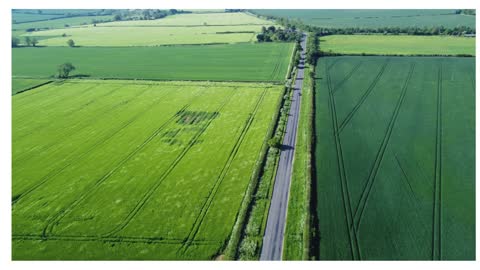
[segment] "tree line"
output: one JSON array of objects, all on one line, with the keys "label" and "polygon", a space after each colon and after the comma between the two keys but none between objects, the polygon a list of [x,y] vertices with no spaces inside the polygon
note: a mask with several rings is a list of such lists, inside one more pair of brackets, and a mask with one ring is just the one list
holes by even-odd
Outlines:
[{"label": "tree line", "polygon": [[261,33],[256,36],[258,42],[279,42],[277,41],[286,42],[290,42],[299,41],[301,37],[301,33],[297,32],[295,27],[290,27],[285,29],[279,28],[274,27],[276,26],[270,26],[268,27],[262,26]]},{"label": "tree line", "polygon": [[[413,35],[452,35],[459,36],[469,34],[474,34],[477,32],[474,28],[466,26],[458,26],[450,28],[442,26],[426,27],[378,27],[374,28],[366,27],[322,27],[305,24],[299,19],[291,19],[282,17],[267,15],[268,16],[258,15],[270,20],[274,20],[278,24],[282,25],[286,29],[297,29],[308,32],[316,33],[319,35],[334,35],[369,34],[400,35],[400,34]],[[457,11],[466,14],[476,11],[464,11]]]}]

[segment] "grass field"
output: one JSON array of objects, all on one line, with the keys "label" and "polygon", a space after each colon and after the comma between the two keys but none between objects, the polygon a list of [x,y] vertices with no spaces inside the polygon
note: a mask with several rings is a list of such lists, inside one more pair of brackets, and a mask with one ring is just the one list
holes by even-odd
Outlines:
[{"label": "grass field", "polygon": [[356,57],[321,58],[317,70],[316,105],[316,147],[315,151],[317,187],[317,212],[319,223],[319,258],[326,260],[349,260],[353,259],[374,260],[475,260],[475,62],[474,58]]},{"label": "grass field", "polygon": [[213,259],[221,252],[228,240],[247,186],[250,181],[268,131],[271,127],[275,110],[284,86],[256,83],[219,83],[100,81],[71,81],[56,82],[13,97],[13,185],[12,189],[13,259]]},{"label": "grass field", "polygon": [[66,15],[60,14],[57,15],[53,14],[28,14],[22,13],[12,12],[12,21],[13,25],[21,23],[37,21],[42,21],[47,20],[64,17]]},{"label": "grass field", "polygon": [[401,35],[397,36],[391,35],[332,35],[320,38],[320,49],[325,52],[331,51],[336,53],[349,54],[376,54],[387,55],[391,54],[402,55],[457,55],[462,54],[475,55],[475,38],[444,36],[406,36]]},{"label": "grass field", "polygon": [[273,43],[271,44],[239,44],[227,45],[193,46],[134,47],[130,48],[61,48],[57,47],[35,48],[23,48],[13,49],[13,64],[12,71],[14,76],[48,77],[55,75],[57,66],[69,60],[77,68],[74,75],[85,75],[98,78],[126,78],[149,79],[178,80],[208,80],[259,81],[281,81],[285,78],[293,45],[286,43]]},{"label": "grass field", "polygon": [[368,9],[358,10],[314,10],[316,9],[304,10],[299,9],[295,10],[283,10],[253,10],[257,14],[291,18],[292,19],[299,19],[307,24],[328,28],[356,27],[363,28],[396,27],[425,27],[442,26],[450,28],[458,26],[467,26],[475,28],[475,16],[470,16],[459,14],[454,14],[454,10],[431,9],[429,10],[374,10]]},{"label": "grass field", "polygon": [[30,88],[43,84],[49,81],[48,79],[41,79],[21,78],[15,78],[13,79],[12,80],[12,95]]}]

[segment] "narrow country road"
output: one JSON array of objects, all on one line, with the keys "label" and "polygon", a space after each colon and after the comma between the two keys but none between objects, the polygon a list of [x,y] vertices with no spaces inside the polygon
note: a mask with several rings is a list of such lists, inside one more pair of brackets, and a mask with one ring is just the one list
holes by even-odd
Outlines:
[{"label": "narrow country road", "polygon": [[300,110],[301,92],[304,74],[304,67],[306,44],[306,35],[303,34],[301,45],[302,47],[301,58],[293,91],[293,96],[285,133],[282,145],[279,162],[275,179],[272,197],[268,215],[267,223],[263,240],[263,244],[261,252],[260,260],[281,260],[282,258],[284,237],[289,193],[292,172],[294,152]]}]

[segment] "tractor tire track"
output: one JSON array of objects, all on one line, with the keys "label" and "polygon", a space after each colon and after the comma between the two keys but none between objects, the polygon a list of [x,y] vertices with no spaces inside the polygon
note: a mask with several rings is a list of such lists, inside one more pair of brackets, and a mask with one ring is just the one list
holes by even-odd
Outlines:
[{"label": "tractor tire track", "polygon": [[245,137],[249,130],[262,103],[267,92],[265,88],[263,92],[258,99],[254,107],[253,111],[250,115],[241,132],[235,144],[232,149],[228,158],[216,180],[212,188],[209,192],[207,199],[203,205],[199,214],[195,220],[191,230],[183,247],[182,248],[185,253],[192,242],[193,242],[197,234],[210,207],[214,200],[218,190],[236,157],[237,153],[243,142]]},{"label": "tractor tire track", "polygon": [[389,62],[388,58],[385,63],[382,66],[379,72],[359,100],[352,110],[351,110],[341,124],[338,131],[342,132],[345,127],[355,114],[358,110],[363,104],[375,87],[384,73],[385,70]]},{"label": "tractor tire track", "polygon": [[379,148],[373,164],[371,168],[365,185],[362,191],[361,197],[356,209],[354,217],[357,231],[358,231],[367,203],[369,197],[378,172],[382,162],[387,147],[394,127],[407,92],[409,82],[412,76],[415,67],[415,63],[411,63],[409,72],[402,88],[402,91],[397,101],[395,108],[388,125],[386,132]]},{"label": "tractor tire track", "polygon": [[[142,197],[137,203],[136,205],[122,222],[104,236],[108,237],[113,235],[119,232],[124,229],[143,208],[162,183],[165,178],[174,170],[177,165],[195,144],[200,136],[205,132],[212,122],[213,122],[214,118],[210,118],[204,125],[194,136],[184,148],[182,151],[170,165],[167,169],[154,184]],[[230,102],[235,93],[234,89],[229,97],[225,99],[216,111],[218,115],[222,109]]]},{"label": "tractor tire track", "polygon": [[353,213],[351,208],[350,195],[348,188],[348,185],[346,177],[346,172],[344,164],[343,153],[338,126],[338,118],[337,118],[335,102],[333,95],[331,79],[329,70],[327,68],[326,72],[327,82],[327,86],[329,93],[329,103],[330,113],[332,120],[332,129],[334,137],[335,143],[336,152],[337,160],[338,172],[340,179],[341,188],[342,192],[342,198],[348,232],[351,251],[352,259],[355,260],[360,260],[361,258],[360,249],[358,243],[358,237],[353,219]]},{"label": "tractor tire track", "polygon": [[441,202],[442,184],[442,75],[442,68],[443,63],[441,62],[438,70],[437,85],[437,104],[436,127],[435,150],[434,181],[433,208],[432,253],[432,260],[442,260],[441,245],[441,225],[442,221],[441,217],[442,211],[441,207],[442,201]]},{"label": "tractor tire track", "polygon": [[[96,180],[94,184],[89,188],[82,193],[73,201],[68,205],[55,214],[55,215],[48,220],[47,224],[44,228],[42,234],[45,238],[52,232],[55,225],[70,211],[78,205],[85,199],[97,188],[119,169],[124,164],[134,156],[140,151],[149,143],[170,123],[175,120],[177,113],[163,123],[138,146],[118,163],[107,173],[100,178]],[[200,91],[197,95],[193,96],[190,100],[180,111],[182,111],[189,107],[193,101],[200,93]],[[156,104],[152,104],[153,107]]]},{"label": "tractor tire track", "polygon": [[341,86],[348,81],[351,77],[360,67],[360,66],[364,63],[361,61],[357,63],[349,72],[339,83],[337,83],[333,89],[333,94],[335,94],[340,88],[341,90]]},{"label": "tractor tire track", "polygon": [[[65,134],[63,134],[62,139],[58,140],[43,146],[38,150],[43,152],[47,151],[54,146],[59,144],[69,139],[71,135],[77,133],[87,127],[101,119],[101,117],[97,117],[89,119],[77,128],[71,130]],[[128,100],[115,104],[113,106],[102,109],[101,108],[99,113],[103,115],[118,108],[126,105],[140,96],[148,90],[146,89],[140,93],[132,98]],[[30,153],[30,151],[27,151],[17,157],[13,162],[16,163],[22,163],[29,160],[35,156]],[[40,130],[41,130],[49,126],[50,125],[44,125]],[[24,135],[24,137],[31,135],[31,133]],[[34,132],[37,133],[39,130],[35,130]]]}]

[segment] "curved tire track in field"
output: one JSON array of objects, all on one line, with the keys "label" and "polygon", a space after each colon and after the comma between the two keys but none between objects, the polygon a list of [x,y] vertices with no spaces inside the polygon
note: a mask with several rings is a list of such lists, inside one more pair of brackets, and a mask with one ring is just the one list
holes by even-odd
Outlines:
[{"label": "curved tire track in field", "polygon": [[[73,164],[81,160],[85,156],[89,153],[94,150],[99,146],[106,142],[113,137],[122,130],[130,125],[142,115],[151,109],[155,104],[154,102],[151,106],[147,107],[147,109],[135,115],[114,131],[101,140],[95,143],[90,147],[83,153],[77,156],[70,162],[61,167],[56,170],[52,170],[46,175],[40,179],[38,183],[33,185],[25,191],[20,194],[14,196],[15,200],[12,200],[12,206],[16,203],[22,198],[31,193],[54,177],[59,174]],[[129,103],[132,100],[144,93],[147,89],[145,91],[131,99],[126,103],[117,104],[113,107],[120,107],[116,105],[122,106]],[[42,151],[48,150],[50,148],[47,148]],[[95,120],[91,122],[92,124]],[[14,210],[12,207],[12,211]]]},{"label": "curved tire track in field", "polygon": [[[43,238],[48,238],[48,234],[52,233],[53,229],[66,214],[78,205],[85,199],[97,188],[119,169],[119,168],[134,156],[147,145],[170,123],[175,120],[176,114],[163,123],[138,146],[118,163],[115,165],[116,166],[103,176],[95,181],[93,185],[82,193],[74,200],[68,205],[55,214],[53,217],[48,220],[47,224],[44,228],[42,234]],[[190,106],[190,105],[200,92],[192,98],[189,103],[184,106],[180,111],[184,110]]]},{"label": "curved tire track in field", "polygon": [[[49,144],[42,146],[41,151],[47,151],[52,147],[64,141],[68,140],[70,135],[77,133],[84,128],[94,123],[100,119],[100,117],[93,117],[88,121],[84,122],[78,129],[76,128],[62,136],[62,140],[55,141]],[[145,90],[128,100],[120,103],[115,104],[111,107],[107,108],[103,111],[100,108],[100,113],[104,114],[117,108],[125,105],[145,93],[149,89],[145,89]],[[20,155],[12,162],[24,162],[35,156],[27,152],[22,155]],[[42,128],[35,130],[35,133],[49,126],[50,125],[43,125]],[[18,138],[20,139],[27,136],[31,134],[30,133]],[[112,92],[123,87],[119,87],[111,91]],[[64,115],[70,115],[71,113],[67,113]],[[82,109],[86,107],[81,107]],[[79,112],[77,111],[73,113],[74,113]]]},{"label": "curved tire track in field", "polygon": [[353,222],[354,216],[351,208],[350,195],[348,188],[348,182],[346,177],[346,173],[343,156],[343,152],[341,144],[337,118],[335,102],[332,89],[331,80],[329,69],[326,69],[327,85],[328,90],[329,94],[329,105],[332,124],[332,130],[334,136],[337,160],[338,172],[339,175],[341,188],[343,205],[345,213],[346,222],[349,239],[352,258],[353,260],[357,260],[361,259],[360,249],[358,244],[358,240],[357,231]]},{"label": "curved tire track in field", "polygon": [[365,101],[373,90],[378,82],[382,76],[389,62],[388,58],[381,68],[379,72],[376,76],[375,78],[366,90],[352,110],[351,110],[341,124],[339,128],[339,132],[342,132],[345,127]]},{"label": "curved tire track in field", "polygon": [[[167,169],[154,184],[142,197],[137,203],[127,216],[120,224],[116,226],[109,232],[103,236],[109,237],[119,232],[124,229],[143,208],[150,199],[155,192],[159,187],[165,178],[174,170],[177,165],[194,145],[195,145],[198,139],[207,129],[215,118],[209,118],[207,123],[199,130],[184,148],[182,151],[170,165]],[[219,107],[216,111],[219,114],[222,109],[230,102],[232,98],[235,94],[235,90],[233,90],[231,95],[226,98]]]},{"label": "curved tire track in field", "polygon": [[335,94],[340,88],[341,90],[341,86],[348,81],[351,77],[359,68],[363,63],[363,61],[359,61],[349,72],[338,84],[337,83],[333,89],[333,94]]},{"label": "curved tire track in field", "polygon": [[434,192],[433,196],[434,200],[433,207],[432,250],[432,260],[442,260],[441,245],[441,217],[442,211],[441,207],[442,201],[441,202],[442,188],[442,62],[441,62],[438,70],[437,85],[437,104],[436,127],[435,150]]},{"label": "curved tire track in field", "polygon": [[393,113],[391,117],[385,134],[370,171],[365,185],[362,192],[360,199],[355,212],[354,218],[355,226],[358,231],[367,203],[369,197],[375,180],[380,167],[394,127],[401,107],[405,98],[408,87],[409,82],[412,76],[415,67],[415,63],[411,63],[409,72],[402,88],[402,91],[397,101],[397,103]]},{"label": "curved tire track in field", "polygon": [[232,149],[228,158],[216,180],[212,188],[209,192],[207,199],[202,206],[201,210],[194,223],[185,243],[183,247],[183,252],[186,252],[191,243],[193,242],[214,199],[218,190],[230,168],[243,142],[245,137],[248,132],[250,127],[255,119],[256,114],[262,103],[266,94],[267,90],[265,88],[263,92],[258,99],[254,107],[253,111],[249,117]]}]

